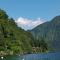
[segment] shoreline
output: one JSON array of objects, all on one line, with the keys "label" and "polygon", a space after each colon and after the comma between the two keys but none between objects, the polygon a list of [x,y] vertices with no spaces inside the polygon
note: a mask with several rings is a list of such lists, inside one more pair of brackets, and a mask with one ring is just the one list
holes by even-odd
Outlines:
[{"label": "shoreline", "polygon": [[8,51],[0,51],[0,56],[4,56],[11,55],[20,55],[18,56],[22,55],[31,54],[36,54],[45,53],[49,53],[51,51],[41,52],[32,52],[34,51],[30,52],[23,52],[15,53],[12,51],[6,52]]}]

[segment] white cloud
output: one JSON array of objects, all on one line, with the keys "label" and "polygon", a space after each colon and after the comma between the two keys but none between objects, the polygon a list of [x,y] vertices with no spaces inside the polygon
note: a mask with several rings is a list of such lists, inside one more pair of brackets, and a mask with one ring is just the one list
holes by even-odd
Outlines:
[{"label": "white cloud", "polygon": [[35,19],[37,20],[32,20],[31,18],[31,20],[26,18],[20,17],[14,22],[16,22],[18,26],[24,28],[22,29],[28,30],[33,28],[40,24],[41,24],[45,21],[40,18]]}]

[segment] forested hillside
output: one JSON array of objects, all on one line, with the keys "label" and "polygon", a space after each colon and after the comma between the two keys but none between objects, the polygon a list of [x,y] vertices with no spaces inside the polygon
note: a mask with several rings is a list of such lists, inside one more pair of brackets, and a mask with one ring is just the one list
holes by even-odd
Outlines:
[{"label": "forested hillside", "polygon": [[30,32],[26,31],[19,27],[17,25],[15,22],[16,21],[12,18],[9,18],[9,17],[5,11],[0,9],[0,55],[3,54],[1,55],[15,54],[21,54],[32,53],[41,52],[45,52],[47,49],[48,51],[47,46],[47,45],[43,39],[42,41],[36,40],[34,39],[32,34]]},{"label": "forested hillside", "polygon": [[14,19],[13,18],[9,18],[9,17],[6,12],[0,9],[0,51],[7,51],[5,52],[13,51],[15,53],[19,53],[31,51],[32,46],[31,45],[30,43],[32,39],[30,36],[30,33],[29,33],[18,27],[14,21]]}]

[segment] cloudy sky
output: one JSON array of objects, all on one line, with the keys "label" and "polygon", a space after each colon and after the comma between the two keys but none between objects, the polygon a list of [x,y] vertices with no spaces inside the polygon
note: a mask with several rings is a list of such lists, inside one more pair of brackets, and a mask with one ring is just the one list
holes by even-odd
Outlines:
[{"label": "cloudy sky", "polygon": [[31,20],[27,18],[21,17],[20,17],[15,21],[20,28],[20,25],[23,29],[27,30],[32,29],[38,25],[44,23],[46,21],[40,18],[34,19],[36,20],[31,19]]},{"label": "cloudy sky", "polygon": [[17,25],[25,29],[31,29],[40,24],[46,21],[48,21],[52,19],[54,17],[58,15],[60,15],[60,0],[0,0],[0,8],[4,9],[10,17],[14,18],[16,21],[14,21],[18,24]]}]

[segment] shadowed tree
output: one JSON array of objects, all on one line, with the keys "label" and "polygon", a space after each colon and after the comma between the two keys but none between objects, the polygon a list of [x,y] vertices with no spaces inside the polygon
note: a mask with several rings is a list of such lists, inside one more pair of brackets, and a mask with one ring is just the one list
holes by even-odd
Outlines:
[{"label": "shadowed tree", "polygon": [[4,10],[0,9],[0,19],[8,19],[8,16]]}]

